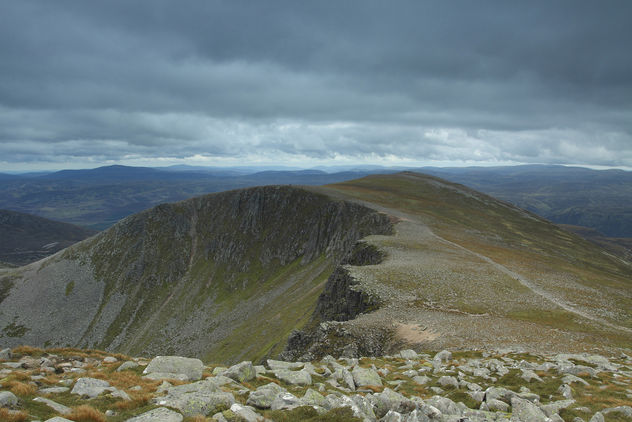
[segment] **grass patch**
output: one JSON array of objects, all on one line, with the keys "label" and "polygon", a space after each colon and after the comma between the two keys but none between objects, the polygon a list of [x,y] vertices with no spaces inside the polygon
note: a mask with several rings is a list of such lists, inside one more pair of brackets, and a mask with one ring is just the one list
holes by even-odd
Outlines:
[{"label": "grass patch", "polygon": [[71,413],[65,416],[65,418],[72,420],[76,422],[107,422],[106,416],[101,412],[93,407],[88,405],[82,405],[73,409]]},{"label": "grass patch", "polygon": [[30,418],[27,412],[21,411],[12,411],[8,409],[4,408],[0,408],[0,420],[6,422],[22,422],[26,421]]}]

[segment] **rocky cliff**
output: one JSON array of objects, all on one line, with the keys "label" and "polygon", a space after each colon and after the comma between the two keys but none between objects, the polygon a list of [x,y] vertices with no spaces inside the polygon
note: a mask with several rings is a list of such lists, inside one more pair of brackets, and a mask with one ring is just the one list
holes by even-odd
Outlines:
[{"label": "rocky cliff", "polygon": [[125,219],[110,229],[51,258],[9,273],[0,280],[4,298],[0,304],[0,342],[11,346],[19,344],[94,347],[131,353],[176,353],[197,356],[210,356],[221,361],[233,361],[243,358],[257,359],[280,352],[290,331],[305,324],[314,310],[325,281],[358,240],[370,234],[389,233],[392,225],[385,215],[363,206],[292,187],[259,187],[204,196],[173,204],[164,204]]}]

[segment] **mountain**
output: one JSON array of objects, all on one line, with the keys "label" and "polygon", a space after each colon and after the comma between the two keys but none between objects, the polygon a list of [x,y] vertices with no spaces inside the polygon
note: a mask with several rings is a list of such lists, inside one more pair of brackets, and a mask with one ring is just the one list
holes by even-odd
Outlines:
[{"label": "mountain", "polygon": [[207,195],[172,204],[164,204],[129,217],[105,231],[44,260],[18,269],[5,270],[0,282],[0,342],[7,345],[78,346],[137,354],[182,354],[226,363],[276,356],[292,359],[310,360],[329,354],[336,356],[379,356],[410,345],[427,349],[458,348],[491,350],[511,348],[539,353],[598,350],[608,354],[632,348],[632,264],[534,214],[461,185],[430,176],[409,172],[390,175],[376,175],[322,187],[259,187]]},{"label": "mountain", "polygon": [[[283,349],[288,334],[309,316],[325,281],[340,258],[360,238],[373,233],[388,233],[391,226],[387,217],[365,207],[292,187],[263,187],[208,195],[173,204],[164,204],[125,219],[111,228],[44,261],[19,269],[3,280],[4,300],[0,305],[0,326],[5,328],[0,341],[7,344],[79,345],[138,353],[181,353],[230,357],[275,355]],[[57,331],[62,325],[64,329],[63,336]],[[28,311],[37,306],[38,314]],[[40,287],[31,289],[32,282]]]},{"label": "mountain", "polygon": [[5,210],[0,210],[0,258],[0,262],[16,265],[24,265],[53,254],[96,233],[96,232],[66,223],[62,223],[31,215]]},{"label": "mountain", "polygon": [[621,238],[632,238],[632,172],[620,170],[595,170],[578,167],[531,165],[508,167],[433,168],[424,168],[419,171],[462,184],[490,195],[513,203],[557,223],[590,227],[610,237]]}]

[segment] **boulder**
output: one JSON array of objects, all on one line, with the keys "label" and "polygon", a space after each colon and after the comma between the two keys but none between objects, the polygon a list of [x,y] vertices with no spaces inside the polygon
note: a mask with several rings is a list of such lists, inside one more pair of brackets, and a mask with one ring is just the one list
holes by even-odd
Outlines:
[{"label": "boulder", "polygon": [[302,362],[290,362],[268,359],[267,362],[268,366],[271,370],[286,369],[301,369],[306,365]]},{"label": "boulder", "polygon": [[7,391],[0,391],[0,407],[9,407],[16,406],[18,402],[18,398],[11,392]]},{"label": "boulder", "polygon": [[308,389],[304,395],[301,399],[301,405],[312,406],[327,407],[327,401],[323,395],[312,389]]},{"label": "boulder", "polygon": [[618,407],[604,409],[602,412],[604,414],[617,413],[631,420],[632,420],[632,407],[630,406],[624,405],[622,406],[616,406]]},{"label": "boulder", "polygon": [[166,378],[181,379],[182,375],[186,376],[186,380],[192,381],[201,380],[204,367],[202,361],[198,359],[175,356],[157,356],[150,362],[143,372],[143,374],[149,375],[154,374],[173,374],[173,377],[166,377],[161,375],[161,378]]},{"label": "boulder", "polygon": [[248,405],[254,406],[260,409],[267,409],[271,407],[272,403],[276,397],[278,393],[285,391],[282,387],[274,383],[270,383],[260,387],[250,393],[248,399],[246,403]]},{"label": "boulder", "polygon": [[534,404],[529,401],[514,396],[511,400],[512,410],[511,422],[548,422],[548,419],[544,412]]},{"label": "boulder", "polygon": [[414,350],[410,349],[400,350],[399,356],[404,359],[417,359],[418,355]]},{"label": "boulder", "polygon": [[[196,391],[188,391],[175,392],[171,390],[178,387],[172,387],[166,396],[157,399],[159,405],[178,409],[183,415],[188,417],[200,414],[206,416],[210,414],[214,414],[230,408],[235,402],[233,395],[227,392],[212,392],[200,390]],[[186,387],[186,385],[178,386],[179,387]]]},{"label": "boulder", "polygon": [[438,384],[445,388],[445,387],[449,387],[458,388],[459,385],[457,379],[451,376],[443,376],[438,379]]},{"label": "boulder", "polygon": [[246,422],[258,422],[264,420],[263,416],[257,414],[252,408],[236,403],[230,407],[230,411],[238,417],[241,421]]},{"label": "boulder", "polygon": [[293,385],[297,385],[306,386],[312,384],[312,380],[310,375],[307,371],[303,370],[298,371],[294,371],[287,369],[280,369],[275,371],[275,376],[280,380],[284,382]]},{"label": "boulder", "polygon": [[464,410],[465,410],[465,406],[461,403],[456,403],[448,398],[439,396],[434,396],[424,402],[429,405],[432,406],[440,411],[444,415],[456,415],[461,416]]},{"label": "boulder", "polygon": [[256,372],[253,365],[251,361],[244,361],[232,366],[225,371],[222,375],[232,379],[238,382],[250,381],[256,377]]},{"label": "boulder", "polygon": [[46,394],[58,394],[63,393],[68,391],[70,389],[67,387],[48,387],[40,390],[41,393]]},{"label": "boulder", "polygon": [[126,422],[180,422],[183,420],[183,416],[180,414],[164,407],[160,407],[147,412],[127,420]]},{"label": "boulder", "polygon": [[372,401],[373,399],[374,408],[376,416],[380,418],[387,414],[389,410],[390,410],[402,413],[407,413],[411,411],[416,407],[413,402],[401,394],[394,391],[389,388],[385,388],[383,392],[374,395]]},{"label": "boulder", "polygon": [[436,354],[435,355],[433,359],[435,361],[444,362],[448,361],[452,359],[452,353],[446,350],[442,350],[444,351],[441,351]]},{"label": "boulder", "polygon": [[125,361],[127,362],[123,362],[117,369],[117,371],[121,371],[131,369],[137,368],[139,366],[136,362],[132,361]]},{"label": "boulder", "polygon": [[420,376],[415,376],[411,379],[416,383],[422,385],[426,384],[432,380],[428,377],[424,375]]},{"label": "boulder", "polygon": [[32,400],[35,402],[39,402],[42,403],[46,405],[52,409],[57,413],[64,415],[71,413],[72,409],[68,407],[53,401],[53,400],[48,399],[41,397],[36,397]]},{"label": "boulder", "polygon": [[382,386],[382,382],[380,376],[375,370],[367,368],[363,368],[359,366],[355,366],[351,373],[353,377],[354,384],[358,387],[365,386]]},{"label": "boulder", "polygon": [[560,410],[567,408],[576,402],[570,398],[569,400],[561,400],[549,403],[545,405],[540,406],[541,409],[547,417],[551,417],[556,414],[558,414]]},{"label": "boulder", "polygon": [[277,410],[290,409],[300,406],[300,399],[288,392],[279,392],[275,397],[270,407],[272,411],[273,410]]},{"label": "boulder", "polygon": [[12,353],[11,349],[7,348],[0,350],[0,360],[8,360],[12,358]]},{"label": "boulder", "polygon": [[84,377],[77,380],[72,390],[71,389],[71,394],[75,394],[79,395],[83,397],[95,398],[105,391],[112,391],[116,390],[115,388],[110,386],[110,384],[106,381],[99,379]]}]

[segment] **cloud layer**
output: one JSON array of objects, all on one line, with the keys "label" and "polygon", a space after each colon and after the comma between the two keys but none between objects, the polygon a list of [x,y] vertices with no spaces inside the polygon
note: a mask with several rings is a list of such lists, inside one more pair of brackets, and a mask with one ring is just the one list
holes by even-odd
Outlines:
[{"label": "cloud layer", "polygon": [[632,25],[632,3],[625,1],[598,2],[477,2],[359,1],[337,2],[164,0],[89,2],[79,0],[41,1],[4,2],[0,15],[0,168],[134,161],[158,162],[197,160],[208,164],[251,161],[282,162],[521,162],[569,163],[632,167]]}]

